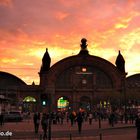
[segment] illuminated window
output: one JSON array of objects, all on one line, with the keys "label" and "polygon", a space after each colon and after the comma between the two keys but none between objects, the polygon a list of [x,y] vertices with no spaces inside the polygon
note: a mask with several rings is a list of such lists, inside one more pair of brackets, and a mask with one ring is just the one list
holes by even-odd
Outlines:
[{"label": "illuminated window", "polygon": [[67,100],[62,97],[60,98],[59,98],[57,103],[57,107],[61,109],[63,108],[67,108],[69,105],[69,104],[68,100]]},{"label": "illuminated window", "polygon": [[87,70],[87,68],[83,67],[82,70],[82,72],[86,72]]}]

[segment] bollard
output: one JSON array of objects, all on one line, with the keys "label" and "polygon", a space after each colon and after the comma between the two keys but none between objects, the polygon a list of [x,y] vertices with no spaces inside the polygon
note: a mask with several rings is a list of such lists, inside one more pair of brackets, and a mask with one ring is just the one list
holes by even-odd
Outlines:
[{"label": "bollard", "polygon": [[72,134],[70,132],[70,140],[72,140]]},{"label": "bollard", "polygon": [[40,139],[38,140],[42,140],[42,135],[40,133]]},{"label": "bollard", "polygon": [[102,140],[102,133],[100,133],[100,140]]}]

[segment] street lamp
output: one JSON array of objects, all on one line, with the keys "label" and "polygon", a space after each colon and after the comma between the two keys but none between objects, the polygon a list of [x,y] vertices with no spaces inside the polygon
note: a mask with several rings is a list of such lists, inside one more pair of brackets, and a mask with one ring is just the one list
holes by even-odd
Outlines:
[{"label": "street lamp", "polygon": [[127,123],[127,109],[126,100],[127,102],[126,97],[126,81],[125,81],[127,73],[125,73],[123,78],[122,85],[122,90],[124,98],[124,111],[125,123]]},{"label": "street lamp", "polygon": [[51,140],[51,94],[48,94],[49,98],[48,96],[48,109],[49,117],[49,121],[48,134],[48,140]]}]

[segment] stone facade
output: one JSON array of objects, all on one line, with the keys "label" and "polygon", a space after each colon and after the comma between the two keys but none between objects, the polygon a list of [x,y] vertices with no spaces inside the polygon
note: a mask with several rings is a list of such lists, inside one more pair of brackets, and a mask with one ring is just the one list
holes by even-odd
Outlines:
[{"label": "stone facade", "polygon": [[80,99],[85,96],[89,99],[89,103],[92,105],[99,103],[99,101],[109,101],[117,99],[115,98],[120,98],[121,94],[122,84],[122,80],[124,80],[124,75],[118,71],[116,67],[114,65],[102,58],[90,55],[75,55],[77,56],[72,56],[64,59],[58,62],[51,67],[50,70],[45,73],[41,73],[40,76],[40,85],[45,88],[45,92],[46,94],[50,94],[53,99],[52,100],[52,105],[53,109],[56,109],[57,105],[57,100],[61,97],[63,96],[67,98],[70,102],[70,106],[74,109],[78,109],[81,101]]}]

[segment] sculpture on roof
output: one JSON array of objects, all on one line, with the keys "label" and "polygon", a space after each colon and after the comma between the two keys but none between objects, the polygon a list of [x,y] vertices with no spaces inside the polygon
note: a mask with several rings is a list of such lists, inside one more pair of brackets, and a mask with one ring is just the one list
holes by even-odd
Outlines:
[{"label": "sculpture on roof", "polygon": [[118,55],[115,63],[117,67],[120,72],[125,73],[125,61],[123,57],[120,52],[120,51],[119,49],[119,54]]},{"label": "sculpture on roof", "polygon": [[50,56],[48,52],[48,48],[46,48],[46,51],[42,59],[42,64],[40,72],[48,71],[50,68],[51,60]]},{"label": "sculpture on roof", "polygon": [[87,45],[88,47],[87,40],[86,38],[82,38],[81,41],[81,45],[80,43],[81,48],[80,53],[78,53],[83,55],[84,54],[88,54]]},{"label": "sculpture on roof", "polygon": [[81,40],[82,45],[81,43],[81,49],[84,49],[82,50],[87,49],[87,45],[88,46],[86,42],[87,42],[87,39],[83,38]]}]

